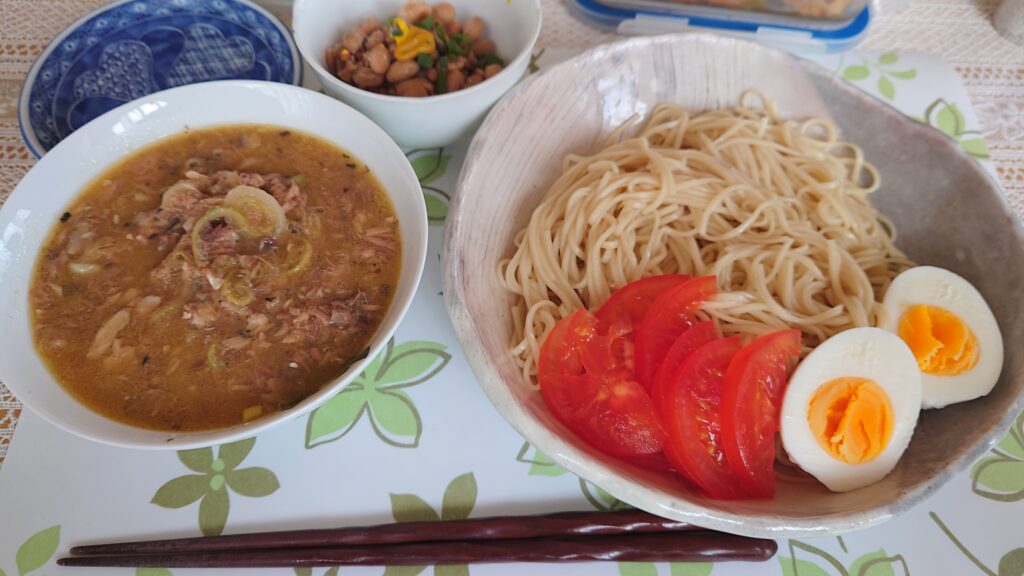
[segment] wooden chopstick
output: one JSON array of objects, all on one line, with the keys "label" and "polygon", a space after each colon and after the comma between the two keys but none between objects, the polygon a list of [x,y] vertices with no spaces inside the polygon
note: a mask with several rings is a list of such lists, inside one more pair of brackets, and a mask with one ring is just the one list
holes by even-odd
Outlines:
[{"label": "wooden chopstick", "polygon": [[79,546],[70,549],[71,555],[120,555],[306,548],[345,546],[362,546],[405,543],[539,538],[543,537],[629,534],[696,530],[700,528],[688,524],[663,518],[636,509],[612,512],[572,512],[535,516],[507,516],[448,521],[410,522],[346,528],[270,532],[195,538],[172,539]]},{"label": "wooden chopstick", "polygon": [[775,541],[747,538],[728,534],[699,530],[676,533],[652,533],[538,538],[432,542],[417,542],[398,544],[204,552],[186,552],[149,555],[72,556],[58,560],[59,566],[198,568],[306,567],[364,565],[436,565],[504,562],[553,562],[620,561],[668,562],[759,561],[769,560],[775,553],[777,548]]}]

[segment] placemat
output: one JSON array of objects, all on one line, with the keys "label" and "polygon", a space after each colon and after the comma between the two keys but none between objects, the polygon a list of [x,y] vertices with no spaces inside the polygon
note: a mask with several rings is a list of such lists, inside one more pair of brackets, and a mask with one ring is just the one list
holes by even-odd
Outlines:
[{"label": "placemat", "polygon": [[[530,514],[564,510],[615,509],[625,505],[597,487],[569,474],[531,447],[498,416],[476,384],[447,319],[441,296],[442,276],[439,260],[444,218],[467,145],[415,153],[411,159],[424,188],[431,226],[427,269],[412,308],[386,352],[351,386],[318,410],[251,439],[207,449],[173,452],[145,452],[117,449],[78,439],[25,412],[20,419],[17,437],[0,476],[0,569],[9,574],[131,574],[131,570],[57,568],[53,559],[74,544],[114,539],[180,536],[506,514]],[[770,575],[1021,574],[1024,568],[1018,520],[1024,495],[1024,431],[1020,420],[997,448],[923,504],[893,521],[839,538],[780,541],[779,557],[763,564],[680,564],[616,563],[526,566],[498,565],[292,570],[267,570],[260,573],[332,576],[339,574],[409,575],[431,570],[438,576],[535,574],[642,575]],[[820,64],[909,114],[940,129],[991,168],[990,153],[957,72],[938,57],[908,53],[867,51],[817,58]],[[537,53],[540,68],[574,54],[577,48],[559,48]],[[254,571],[173,570],[173,574],[248,574]],[[135,570],[136,576],[167,576],[172,570]]]}]

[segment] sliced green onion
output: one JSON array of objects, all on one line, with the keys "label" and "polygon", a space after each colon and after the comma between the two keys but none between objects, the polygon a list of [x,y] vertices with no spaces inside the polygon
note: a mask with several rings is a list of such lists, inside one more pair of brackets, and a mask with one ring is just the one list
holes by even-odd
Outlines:
[{"label": "sliced green onion", "polygon": [[208,349],[207,356],[207,363],[211,369],[215,369],[219,367],[219,361],[218,363],[215,347],[215,345],[211,345]]},{"label": "sliced green onion", "polygon": [[426,30],[433,31],[437,26],[437,22],[432,16],[428,16],[415,25]]},{"label": "sliced green onion", "polygon": [[69,270],[74,274],[79,275],[85,275],[92,274],[101,270],[102,266],[94,263],[70,262],[68,265]]},{"label": "sliced green onion", "polygon": [[467,56],[472,46],[472,39],[467,35],[459,33],[452,36],[451,41],[448,45],[448,49],[449,53],[459,56]]},{"label": "sliced green onion", "polygon": [[305,270],[311,262],[313,250],[310,242],[306,237],[301,237],[296,241],[289,242],[286,248],[287,262],[289,265],[287,270],[288,274],[296,274]]},{"label": "sliced green onion", "polygon": [[437,77],[435,84],[435,93],[439,95],[447,93],[448,63],[450,59],[446,56],[440,59]]},{"label": "sliced green onion", "polygon": [[501,58],[496,55],[492,54],[481,57],[477,60],[477,67],[482,68],[493,64],[497,64],[505,68],[505,61]]},{"label": "sliced green onion", "polygon": [[226,279],[221,287],[221,293],[227,300],[238,306],[247,306],[253,301],[255,296],[252,289],[249,285],[246,275],[241,271],[235,271]]},{"label": "sliced green onion", "polygon": [[416,60],[421,69],[428,70],[434,67],[434,58],[432,54],[421,54],[417,56]]}]

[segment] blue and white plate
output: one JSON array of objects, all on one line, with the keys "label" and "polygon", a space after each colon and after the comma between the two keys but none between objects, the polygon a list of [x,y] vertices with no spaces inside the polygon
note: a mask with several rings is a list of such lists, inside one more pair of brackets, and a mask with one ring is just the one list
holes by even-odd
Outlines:
[{"label": "blue and white plate", "polygon": [[19,118],[22,135],[31,151],[39,157],[72,132],[98,116],[124,103],[160,90],[207,81],[230,79],[266,80],[301,85],[302,66],[299,54],[288,29],[266,10],[245,0],[123,0],[89,14],[58,35],[34,64],[23,87],[19,104]]}]

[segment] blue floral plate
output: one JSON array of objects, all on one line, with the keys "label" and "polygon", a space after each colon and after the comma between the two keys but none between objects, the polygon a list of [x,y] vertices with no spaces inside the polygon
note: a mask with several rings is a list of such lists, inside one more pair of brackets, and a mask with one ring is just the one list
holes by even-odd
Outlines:
[{"label": "blue floral plate", "polygon": [[89,14],[58,35],[33,65],[21,93],[19,105],[19,119],[22,135],[31,151],[39,157],[85,123],[122,104],[156,91],[199,82],[230,79],[266,80],[300,85],[302,78],[302,62],[289,30],[266,10],[245,0],[123,0]]}]

